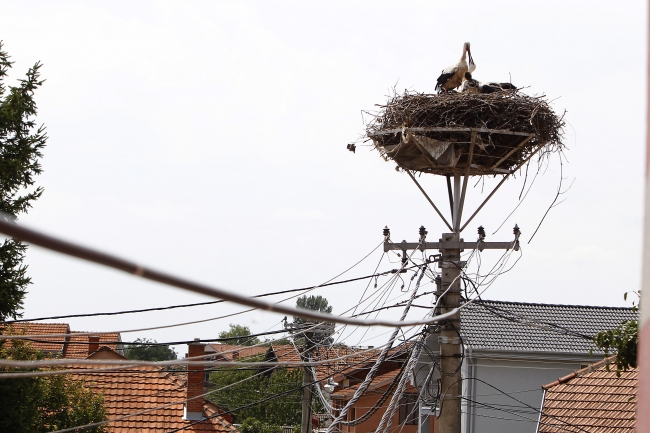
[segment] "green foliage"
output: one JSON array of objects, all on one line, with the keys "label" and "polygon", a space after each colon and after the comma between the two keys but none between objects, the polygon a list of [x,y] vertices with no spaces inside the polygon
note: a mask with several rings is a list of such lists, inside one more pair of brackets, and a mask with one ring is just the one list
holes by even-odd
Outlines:
[{"label": "green foliage", "polygon": [[173,360],[177,359],[177,355],[175,351],[167,345],[158,345],[156,340],[142,339],[139,338],[134,341],[135,345],[128,345],[125,350],[125,356],[130,359],[148,361],[160,361]]},{"label": "green foliage", "polygon": [[[41,173],[40,159],[47,140],[44,127],[36,125],[34,118],[38,111],[33,97],[36,89],[42,85],[39,72],[41,65],[38,61],[16,85],[8,87],[3,83],[13,63],[0,42],[0,206],[1,218],[15,218],[24,213],[32,206],[32,202],[40,197],[43,191],[41,187],[33,188],[35,176]],[[0,380],[0,432],[47,432],[104,420],[106,416],[102,395],[94,393],[82,382],[73,380],[68,374],[51,376]],[[27,266],[22,264],[27,247],[13,238],[0,243],[0,321],[23,316],[21,311],[27,287],[32,281],[26,274]],[[0,358],[19,360],[33,360],[43,358],[43,354],[35,350],[23,340],[14,340],[9,344],[0,342]],[[95,433],[107,431],[103,425],[83,431]],[[0,368],[0,372],[17,371],[10,368]]]},{"label": "green foliage", "polygon": [[241,433],[282,433],[282,428],[278,425],[273,425],[265,424],[260,421],[253,418],[248,418],[242,422],[239,429]]},{"label": "green foliage", "polygon": [[[226,411],[232,411],[237,420],[246,420],[253,419],[267,425],[275,426],[300,424],[302,392],[300,388],[302,381],[302,371],[298,369],[275,368],[263,374],[258,374],[258,370],[233,367],[211,373],[210,382],[218,389],[232,385],[224,390],[216,392],[207,397],[215,404]],[[255,403],[274,395],[286,392],[288,393],[259,404]],[[255,356],[245,360],[262,361],[262,356]],[[250,405],[250,407],[238,408]]]},{"label": "green foliage", "polygon": [[[20,433],[47,432],[105,420],[106,414],[102,395],[89,389],[84,382],[74,380],[70,375],[57,375],[53,376],[0,380],[0,431]],[[24,340],[12,340],[10,348],[0,347],[0,358],[19,360],[35,360],[44,358],[42,353],[35,350]],[[107,431],[105,426],[97,426],[83,431],[93,433],[102,433]],[[0,368],[0,372],[19,371],[12,368]]]},{"label": "green foliage", "polygon": [[606,356],[610,356],[610,352],[616,354],[615,363],[617,370],[617,376],[620,376],[620,372],[636,367],[638,335],[638,320],[631,320],[624,322],[616,328],[609,330],[599,332],[594,338],[594,342],[595,346],[604,351]]},{"label": "green foliage", "polygon": [[[620,377],[620,371],[626,371],[630,368],[636,368],[637,364],[638,324],[638,320],[631,320],[624,322],[616,328],[609,330],[599,332],[594,338],[594,343],[596,347],[604,351],[606,356],[610,356],[610,352],[616,354],[615,363],[617,368],[616,373]],[[633,300],[632,305],[632,311],[638,312],[638,305]],[[623,298],[627,301],[628,292],[624,292]],[[634,294],[639,298],[640,293],[635,291]],[[609,366],[607,368],[609,372]]]},{"label": "green foliage", "polygon": [[[333,308],[329,303],[327,299],[319,295],[305,295],[296,299],[296,304],[297,308],[309,309],[315,311],[331,315]],[[303,346],[308,343],[319,345],[331,345],[333,340],[330,333],[297,333],[294,337],[294,341],[296,345]],[[294,316],[294,323],[300,324],[313,322]]]},{"label": "green foliage", "polygon": [[229,324],[229,330],[220,332],[218,335],[219,339],[231,338],[220,343],[226,344],[248,346],[252,346],[260,343],[259,338],[255,337],[250,337],[251,333],[250,329],[248,326],[236,324]]},{"label": "green foliage", "polygon": [[[7,53],[2,50],[2,42],[0,42],[0,211],[15,217],[31,208],[31,202],[39,198],[44,190],[40,187],[31,189],[34,183],[34,177],[41,173],[40,159],[47,140],[44,126],[37,127],[34,120],[37,110],[33,96],[36,89],[42,85],[43,81],[39,79],[40,63],[36,63],[26,74],[26,78],[20,80],[17,86],[8,87],[3,83],[13,63]],[[21,264],[27,247],[14,239],[7,239],[0,246],[0,320],[21,317],[20,311],[27,287],[30,283],[30,278],[26,276],[26,266]]]},{"label": "green foliage", "polygon": [[[299,308],[307,309],[327,314],[331,314],[333,309],[329,304],[327,299],[319,295],[305,295],[300,297],[296,301],[296,306]],[[302,319],[294,316],[294,323],[302,323],[305,321]]]}]

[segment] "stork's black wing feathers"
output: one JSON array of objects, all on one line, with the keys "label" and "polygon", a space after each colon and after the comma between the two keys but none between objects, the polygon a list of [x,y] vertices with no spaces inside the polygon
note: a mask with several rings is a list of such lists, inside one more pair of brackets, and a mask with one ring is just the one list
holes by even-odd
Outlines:
[{"label": "stork's black wing feathers", "polygon": [[443,88],[442,86],[450,79],[454,76],[454,72],[446,72],[444,69],[441,74],[438,78],[437,81],[436,90],[442,90]]},{"label": "stork's black wing feathers", "polygon": [[517,90],[517,87],[511,83],[499,83],[500,87],[503,89],[513,90]]}]

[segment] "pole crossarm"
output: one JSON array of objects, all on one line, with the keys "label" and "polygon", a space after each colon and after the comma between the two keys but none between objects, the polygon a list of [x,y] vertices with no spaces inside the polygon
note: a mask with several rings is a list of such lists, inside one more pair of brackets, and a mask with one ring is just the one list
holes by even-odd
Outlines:
[{"label": "pole crossarm", "polygon": [[466,242],[462,240],[458,241],[427,242],[421,243],[403,241],[400,243],[396,243],[389,241],[384,242],[384,253],[393,250],[405,251],[410,250],[418,250],[422,251],[429,250],[457,249],[462,251],[466,249],[477,249],[481,250],[486,249],[503,249],[507,250],[512,249],[519,251],[519,242],[515,240],[510,242]]}]

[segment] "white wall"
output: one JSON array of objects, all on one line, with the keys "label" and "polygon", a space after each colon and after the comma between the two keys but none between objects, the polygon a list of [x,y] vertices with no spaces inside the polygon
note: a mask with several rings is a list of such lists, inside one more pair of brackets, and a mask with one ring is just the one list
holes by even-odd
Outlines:
[{"label": "white wall", "polygon": [[[472,358],[465,359],[464,379],[466,403],[463,407],[464,433],[535,433],[543,396],[542,385],[548,384],[579,369],[586,364],[597,361],[596,357],[585,356],[551,361],[524,359],[505,359],[487,354],[474,353]],[[549,353],[549,358],[554,356]],[[504,395],[500,390],[509,395]]]}]

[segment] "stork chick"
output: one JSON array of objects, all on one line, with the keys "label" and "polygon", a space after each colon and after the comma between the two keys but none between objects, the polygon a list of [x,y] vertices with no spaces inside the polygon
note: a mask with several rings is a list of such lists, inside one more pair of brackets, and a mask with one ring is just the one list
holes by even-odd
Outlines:
[{"label": "stork chick", "polygon": [[461,85],[459,91],[461,93],[465,92],[474,93],[479,93],[479,82],[472,78],[471,72],[466,72],[464,75],[464,80]]},{"label": "stork chick", "polygon": [[469,56],[470,65],[473,65],[473,69],[475,69],[475,65],[471,53],[469,42],[465,42],[463,46],[463,52],[459,62],[444,69],[437,80],[436,90],[440,92],[446,92],[451,89],[454,89],[461,85],[465,73],[468,72],[469,68],[467,61],[467,56]]}]

